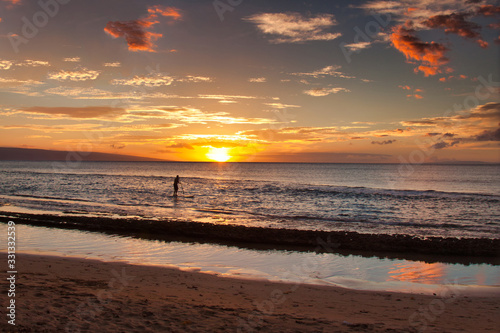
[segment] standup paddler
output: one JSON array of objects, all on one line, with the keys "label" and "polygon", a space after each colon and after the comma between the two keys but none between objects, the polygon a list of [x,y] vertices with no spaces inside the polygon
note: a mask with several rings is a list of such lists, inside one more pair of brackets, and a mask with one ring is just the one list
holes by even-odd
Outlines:
[{"label": "standup paddler", "polygon": [[177,175],[174,180],[174,185],[173,183],[174,188],[174,192],[173,196],[177,198],[178,186],[180,182],[179,175]]}]

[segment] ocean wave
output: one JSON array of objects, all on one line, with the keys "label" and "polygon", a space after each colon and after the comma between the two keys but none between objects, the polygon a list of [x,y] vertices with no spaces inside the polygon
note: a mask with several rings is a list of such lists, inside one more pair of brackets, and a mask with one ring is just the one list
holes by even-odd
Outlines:
[{"label": "ocean wave", "polygon": [[289,185],[266,185],[261,188],[253,187],[242,188],[243,190],[251,192],[274,193],[278,194],[299,195],[310,196],[314,197],[321,196],[331,196],[354,195],[362,197],[381,196],[414,199],[439,198],[480,200],[495,203],[500,203],[500,196],[492,194],[464,192],[449,192],[433,190],[420,190],[398,189],[371,188],[367,187],[332,186],[328,185],[320,186],[314,186],[306,185],[289,187]]},{"label": "ocean wave", "polygon": [[[495,203],[500,203],[500,195],[485,193],[430,190],[400,189],[377,187],[351,186],[323,185],[316,185],[296,183],[288,183],[272,181],[241,179],[202,177],[183,177],[185,183],[191,186],[216,185],[219,192],[237,192],[239,191],[251,193],[294,195],[300,195],[316,197],[321,196],[331,196],[354,195],[362,197],[378,196],[385,197],[394,197],[406,199],[413,199],[440,198],[480,200]],[[123,181],[127,183],[135,179],[137,182],[154,181],[158,182],[167,188],[174,176],[148,175],[134,175],[112,172],[114,173],[84,172],[50,172],[27,170],[1,170],[0,172],[6,177],[17,175],[22,175],[22,179],[29,179],[36,175],[54,177],[54,176],[99,179],[106,179],[112,183]]]}]

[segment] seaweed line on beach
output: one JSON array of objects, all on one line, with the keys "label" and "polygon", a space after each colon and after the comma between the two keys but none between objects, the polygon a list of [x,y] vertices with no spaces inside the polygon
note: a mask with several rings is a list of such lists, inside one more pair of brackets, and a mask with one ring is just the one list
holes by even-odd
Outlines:
[{"label": "seaweed line on beach", "polygon": [[317,251],[317,242],[327,242],[330,248],[340,253],[348,251],[359,251],[368,253],[372,256],[379,256],[384,253],[396,253],[402,255],[466,256],[479,257],[475,259],[467,258],[471,262],[497,262],[500,252],[500,239],[474,238],[430,237],[422,238],[415,236],[395,234],[365,234],[353,232],[286,229],[280,228],[268,228],[171,220],[155,220],[124,218],[117,219],[104,217],[42,215],[33,214],[10,213],[0,217],[0,222],[6,223],[11,219],[18,224],[90,231],[114,234],[139,238],[172,241],[184,241],[205,242],[254,248],[308,251]]}]

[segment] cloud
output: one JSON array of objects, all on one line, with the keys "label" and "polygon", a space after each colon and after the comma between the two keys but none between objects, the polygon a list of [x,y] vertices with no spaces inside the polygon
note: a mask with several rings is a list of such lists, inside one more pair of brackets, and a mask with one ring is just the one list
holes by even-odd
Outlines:
[{"label": "cloud", "polygon": [[382,141],[372,141],[371,144],[385,145],[394,143],[395,142],[397,141],[395,140],[386,140]]},{"label": "cloud", "polygon": [[356,42],[358,43],[345,44],[342,46],[349,49],[352,51],[359,51],[371,47],[371,42]]},{"label": "cloud", "polygon": [[476,41],[480,46],[484,48],[488,46],[488,43],[481,39],[480,31],[481,27],[479,24],[466,20],[466,18],[472,15],[469,13],[454,13],[447,15],[436,15],[431,17],[423,22],[421,23],[430,28],[439,28],[444,29],[446,33],[453,33],[465,38],[471,39]]},{"label": "cloud", "polygon": [[444,82],[449,81],[453,79],[459,80],[463,80],[469,78],[465,75],[461,75],[463,74],[459,75],[456,76],[452,75],[451,75],[447,77],[443,77],[439,79],[440,82]]},{"label": "cloud", "polygon": [[423,91],[423,89],[417,88],[413,88],[407,85],[399,85],[398,87],[404,90],[413,90],[413,93],[405,95],[407,96],[405,97],[419,99],[423,99],[423,97],[420,93],[424,92]]},{"label": "cloud", "polygon": [[0,60],[0,70],[7,70],[11,68],[14,63],[12,61],[4,60]]},{"label": "cloud", "polygon": [[341,66],[335,65],[330,65],[320,69],[310,72],[303,72],[289,73],[290,75],[303,76],[308,76],[312,77],[317,78],[328,76],[338,77],[343,78],[352,79],[356,77],[350,76],[349,76],[338,70],[342,67]]},{"label": "cloud", "polygon": [[111,143],[110,148],[115,149],[117,150],[122,149],[126,147],[124,144],[112,144]]},{"label": "cloud", "polygon": [[9,9],[13,8],[13,6],[21,3],[21,0],[3,0],[1,1],[6,2],[8,3],[7,8]]},{"label": "cloud", "polygon": [[28,59],[21,62],[16,63],[15,65],[18,66],[31,67],[50,66],[50,63],[46,61],[43,61],[35,60]]},{"label": "cloud", "polygon": [[263,83],[267,81],[268,80],[264,77],[257,77],[255,78],[250,78],[249,77],[248,82],[257,83]]},{"label": "cloud", "polygon": [[154,19],[157,17],[156,14],[160,14],[161,16],[173,18],[175,20],[180,20],[182,17],[180,10],[174,7],[165,7],[160,5],[156,5],[148,8],[148,11],[151,15],[147,18],[150,19]]},{"label": "cloud", "polygon": [[130,79],[113,79],[110,84],[117,85],[141,86],[154,87],[167,86],[172,84],[174,82],[174,78],[171,76],[160,74],[154,74],[146,76],[135,76]]},{"label": "cloud", "polygon": [[298,162],[309,163],[313,162],[318,163],[386,163],[394,160],[392,155],[384,154],[356,153],[323,152],[294,152],[292,153],[268,154],[259,154],[256,161],[269,162]]},{"label": "cloud", "polygon": [[99,75],[101,71],[90,70],[85,68],[81,68],[81,69],[73,71],[66,71],[62,70],[58,72],[53,72],[48,74],[48,79],[62,81],[79,81],[96,80]]},{"label": "cloud", "polygon": [[481,26],[469,19],[482,15],[489,16],[498,15],[499,7],[480,4],[484,1],[449,0],[445,1],[411,0],[395,1],[376,0],[365,3],[358,7],[373,13],[388,15],[387,22],[392,21],[397,23],[390,36],[391,44],[406,56],[408,62],[416,63],[423,62],[414,69],[416,73],[423,72],[426,77],[451,70],[450,68],[442,68],[448,63],[448,59],[445,55],[452,44],[446,46],[435,41],[424,42],[417,36],[417,32],[432,29],[442,29],[446,32],[455,34],[476,41],[482,48],[487,47],[488,43],[481,38],[480,34]]},{"label": "cloud", "polygon": [[494,121],[500,119],[500,103],[491,102],[483,105],[481,105],[467,113],[458,115],[451,118],[458,120],[464,120],[468,119],[477,120],[485,120]]},{"label": "cloud", "polygon": [[[69,98],[80,99],[97,99],[106,98],[113,99],[113,95],[111,92],[103,90],[96,88],[70,87],[59,86],[59,87],[52,88],[45,90],[45,93],[55,95],[65,96]],[[118,95],[117,98],[124,98],[123,95]]]},{"label": "cloud", "polygon": [[431,148],[436,149],[443,149],[450,146],[448,143],[441,141],[439,142],[438,142],[431,146]]},{"label": "cloud", "polygon": [[204,94],[200,94],[196,97],[184,97],[186,98],[190,98],[209,99],[218,100],[219,103],[224,104],[231,104],[238,103],[237,99],[254,99],[258,98],[254,96],[234,95],[220,95]]},{"label": "cloud", "polygon": [[382,14],[390,14],[390,20],[400,23],[410,20],[418,24],[417,28],[423,28],[424,26],[419,23],[435,15],[444,15],[456,12],[475,12],[481,6],[473,1],[453,0],[440,1],[418,0],[408,0],[396,1],[376,0],[367,2],[358,7],[371,12],[376,12]]},{"label": "cloud", "polygon": [[432,145],[431,146],[431,147],[429,148],[438,150],[455,146],[460,143],[469,140],[459,139],[454,139],[456,140],[448,141],[449,142],[443,141],[439,141]]},{"label": "cloud", "polygon": [[126,92],[113,92],[96,88],[86,87],[72,87],[60,86],[45,90],[44,92],[48,94],[64,96],[68,98],[77,99],[93,99],[97,100],[114,99],[119,99],[124,101],[129,100],[160,99],[176,98],[180,96],[167,94],[156,92],[147,92],[140,90],[134,90]]},{"label": "cloud", "polygon": [[70,57],[68,58],[64,58],[63,61],[66,62],[79,62],[81,61],[80,57]]},{"label": "cloud", "polygon": [[448,63],[449,59],[444,55],[449,49],[440,43],[432,42],[424,42],[415,36],[415,30],[407,25],[406,26],[400,25],[401,26],[394,27],[391,36],[392,45],[399,51],[405,55],[407,62],[420,61],[421,65],[414,70],[423,72],[425,76],[434,75],[442,72],[442,66]]},{"label": "cloud", "polygon": [[7,70],[13,67],[13,66],[22,67],[33,67],[50,66],[50,63],[46,61],[35,60],[27,59],[28,60],[18,61],[19,62],[14,61],[4,60],[0,60],[0,70]]},{"label": "cloud", "polygon": [[162,37],[162,34],[153,32],[147,29],[158,23],[158,15],[170,18],[174,20],[179,20],[182,16],[179,10],[173,7],[165,7],[158,5],[147,8],[149,14],[146,18],[127,21],[109,21],[104,29],[104,31],[115,38],[124,37],[130,51],[136,51],[157,52],[153,49],[157,46],[153,42]]},{"label": "cloud", "polygon": [[477,107],[476,108],[466,112],[461,112],[452,116],[435,117],[409,121],[403,121],[400,123],[404,126],[431,127],[436,126],[441,126],[445,127],[454,124],[456,126],[460,125],[464,126],[474,124],[479,126],[480,125],[491,126],[491,124],[496,123],[500,117],[500,103],[491,102]]},{"label": "cloud", "polygon": [[152,43],[164,35],[148,31],[145,29],[155,24],[151,22],[140,20],[133,20],[129,21],[109,21],[103,30],[115,38],[124,37],[130,51],[138,51],[157,52],[152,48],[156,45]]},{"label": "cloud", "polygon": [[[449,116],[445,116],[430,118],[425,118],[418,120],[401,122],[401,124],[408,126],[412,126],[414,132],[428,138],[431,142],[429,144],[431,149],[442,149],[452,147],[462,143],[469,143],[489,141],[499,141],[500,137],[499,121],[500,119],[500,103],[491,102],[477,107],[468,111],[461,111]],[[419,127],[426,131],[420,130]]]},{"label": "cloud", "polygon": [[189,123],[198,123],[205,124],[209,122],[214,122],[224,124],[271,124],[276,122],[275,120],[263,118],[256,118],[234,117],[227,112],[216,112],[212,113],[208,112],[204,112],[199,109],[188,107],[168,106],[166,107],[159,107],[148,110],[130,110],[128,116],[130,118],[154,118],[169,119]]},{"label": "cloud", "polygon": [[196,83],[201,82],[213,82],[213,79],[209,77],[197,76],[187,75],[186,77],[182,78],[178,78],[177,81],[182,82],[192,82]]},{"label": "cloud", "polygon": [[339,92],[349,92],[351,91],[345,88],[338,87],[336,88],[316,88],[304,91],[303,93],[311,96],[318,97],[326,96],[331,94],[335,94]]},{"label": "cloud", "polygon": [[165,147],[168,148],[185,149],[194,150],[194,148],[191,144],[185,143],[174,143],[176,144],[172,144]]},{"label": "cloud", "polygon": [[262,33],[273,36],[270,43],[302,43],[308,41],[331,40],[338,38],[342,34],[327,32],[328,29],[336,25],[337,23],[333,15],[329,14],[320,14],[313,16],[306,17],[298,13],[259,13],[246,18],[244,20],[254,23]]},{"label": "cloud", "polygon": [[189,82],[194,83],[207,82],[211,82],[214,80],[209,77],[188,75],[184,77],[178,77],[170,76],[165,74],[157,73],[144,76],[135,76],[130,79],[115,79],[110,82],[114,85],[143,86],[152,87],[168,86],[175,82]]},{"label": "cloud", "polygon": [[499,129],[489,131],[487,130],[484,131],[478,135],[473,138],[477,141],[500,141],[500,128],[497,128]]},{"label": "cloud", "polygon": [[431,127],[437,124],[437,122],[433,120],[417,120],[413,121],[402,121],[401,124],[405,126],[412,126],[427,127]]},{"label": "cloud", "polygon": [[324,141],[333,137],[342,136],[347,134],[338,130],[337,127],[283,127],[285,128],[275,129],[270,128],[257,130],[250,130],[238,132],[238,134],[244,135],[252,138],[261,140],[263,142],[286,142],[309,141]]},{"label": "cloud", "polygon": [[203,94],[199,94],[197,98],[204,99],[209,99],[224,100],[243,99],[255,99],[257,98],[253,96],[237,95],[223,95]]},{"label": "cloud", "polygon": [[10,88],[16,86],[24,85],[25,86],[35,86],[44,84],[43,82],[32,80],[22,80],[11,78],[6,78],[0,77],[0,87],[5,86],[9,87]]},{"label": "cloud", "polygon": [[115,118],[126,113],[126,109],[104,106],[73,107],[42,107],[37,106],[21,109],[19,111],[30,113],[45,114],[49,115],[66,116],[72,118],[78,118],[82,119],[93,118]]},{"label": "cloud", "polygon": [[190,149],[195,148],[192,146],[205,147],[209,146],[214,148],[218,148],[225,147],[223,148],[244,147],[250,144],[257,143],[260,142],[254,138],[251,138],[245,135],[238,134],[234,135],[203,134],[182,134],[172,138],[176,142],[167,148],[179,148]]},{"label": "cloud", "polygon": [[489,16],[499,16],[500,14],[500,6],[488,5],[481,5],[478,10],[477,13],[478,15]]},{"label": "cloud", "polygon": [[121,63],[119,62],[107,62],[109,63],[104,63],[103,66],[106,67],[121,67]]},{"label": "cloud", "polygon": [[276,109],[296,108],[300,108],[302,106],[297,105],[293,105],[278,103],[264,103],[264,104]]}]

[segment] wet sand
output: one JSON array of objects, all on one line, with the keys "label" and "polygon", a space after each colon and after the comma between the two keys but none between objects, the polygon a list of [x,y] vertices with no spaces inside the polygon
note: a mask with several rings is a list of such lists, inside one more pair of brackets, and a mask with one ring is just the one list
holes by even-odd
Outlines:
[{"label": "wet sand", "polygon": [[[1,332],[237,332],[424,332],[494,332],[500,325],[500,298],[491,296],[464,296],[450,286],[434,296],[381,292],[359,291],[340,288],[228,278],[170,268],[130,265],[122,263],[105,263],[93,260],[17,254],[16,305],[16,327],[9,325],[4,313],[0,326]],[[6,279],[0,279],[3,292],[8,289]],[[6,297],[2,297],[2,307],[5,314]],[[6,259],[1,266],[5,273]]]}]

